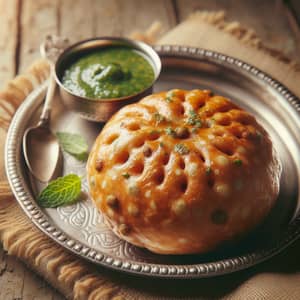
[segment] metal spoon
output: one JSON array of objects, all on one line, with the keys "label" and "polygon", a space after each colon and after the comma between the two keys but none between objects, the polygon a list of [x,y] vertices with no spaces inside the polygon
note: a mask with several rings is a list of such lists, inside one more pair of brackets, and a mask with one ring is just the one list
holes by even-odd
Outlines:
[{"label": "metal spoon", "polygon": [[55,92],[56,86],[54,75],[54,63],[61,52],[65,49],[68,44],[68,40],[53,36],[48,36],[40,48],[41,55],[49,61],[51,70],[50,75],[49,84],[42,112],[39,121],[37,125],[29,128],[25,131],[23,138],[23,151],[25,160],[28,168],[35,178],[42,182],[47,182],[56,177],[61,173],[62,167],[62,157],[58,139],[52,132],[50,128],[51,107]]}]

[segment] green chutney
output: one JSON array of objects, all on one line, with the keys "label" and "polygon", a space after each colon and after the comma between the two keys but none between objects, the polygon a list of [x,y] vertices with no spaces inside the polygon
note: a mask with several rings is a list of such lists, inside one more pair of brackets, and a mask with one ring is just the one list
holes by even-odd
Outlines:
[{"label": "green chutney", "polygon": [[73,93],[77,95],[96,99],[103,98],[101,99],[117,98],[135,94],[145,89],[151,85],[154,79],[154,72],[150,63],[137,51],[131,48],[118,46],[112,46],[106,48],[100,49],[82,56],[65,70],[62,80],[64,86]]}]

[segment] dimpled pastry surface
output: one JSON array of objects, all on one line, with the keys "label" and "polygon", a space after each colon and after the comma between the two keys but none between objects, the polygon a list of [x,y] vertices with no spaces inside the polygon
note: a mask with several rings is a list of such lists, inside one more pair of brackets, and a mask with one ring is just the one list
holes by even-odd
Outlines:
[{"label": "dimpled pastry surface", "polygon": [[275,202],[279,192],[280,165],[267,132],[256,122],[255,118],[222,96],[212,96],[210,92],[205,90],[195,90],[189,91],[176,89],[166,92],[162,92],[148,96],[137,103],[126,106],[116,113],[105,126],[96,140],[89,157],[87,168],[90,194],[95,204],[104,216],[106,223],[121,238],[135,245],[146,248],[155,253],[174,254],[203,253],[214,249],[225,241],[231,240],[241,236],[258,225],[267,215]]}]

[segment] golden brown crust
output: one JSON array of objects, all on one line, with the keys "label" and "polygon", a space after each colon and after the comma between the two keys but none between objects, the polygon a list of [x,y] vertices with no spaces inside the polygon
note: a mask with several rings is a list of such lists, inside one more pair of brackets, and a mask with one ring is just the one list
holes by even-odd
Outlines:
[{"label": "golden brown crust", "polygon": [[211,96],[210,91],[192,90],[194,91],[173,90],[149,96],[136,103],[121,109],[106,125],[98,137],[90,154],[87,169],[91,195],[96,205],[104,215],[107,222],[116,234],[134,244],[158,253],[180,254],[185,253],[199,253],[211,250],[224,241],[246,232],[258,224],[268,213],[278,195],[280,168],[269,137],[265,130],[256,122],[255,118],[222,96]]}]

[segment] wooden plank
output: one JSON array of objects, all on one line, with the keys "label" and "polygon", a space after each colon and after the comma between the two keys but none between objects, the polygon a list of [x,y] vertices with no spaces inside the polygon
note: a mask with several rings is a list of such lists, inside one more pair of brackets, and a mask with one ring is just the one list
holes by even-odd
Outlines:
[{"label": "wooden plank", "polygon": [[65,298],[57,292],[52,289],[44,280],[27,268],[24,264],[14,257],[6,254],[2,248],[0,248],[0,299],[13,299],[32,300],[36,299],[51,300],[62,300]]},{"label": "wooden plank", "polygon": [[59,35],[69,38],[70,42],[76,42],[80,40],[89,38],[93,36],[93,18],[90,16],[93,16],[93,0],[76,0],[78,1],[70,0],[65,0],[60,3],[59,14],[60,17],[59,22]]},{"label": "wooden plank", "polygon": [[102,0],[93,1],[93,5],[94,35],[99,36],[111,35],[116,36],[126,36],[136,30],[143,31],[147,29],[153,22],[158,21],[162,24],[162,30],[163,32],[167,31],[176,24],[176,19],[172,2],[171,0],[151,0],[153,1],[143,0],[138,1],[134,0],[121,1],[123,0],[112,0],[110,1]]},{"label": "wooden plank", "polygon": [[179,18],[179,20],[183,20],[191,13],[197,10],[225,10],[227,14],[228,20],[240,22],[243,26],[253,28],[266,45],[273,48],[284,52],[286,55],[295,59],[299,59],[299,53],[296,46],[297,42],[289,25],[289,23],[283,9],[283,5],[281,0],[267,0],[263,1],[259,0],[246,1],[240,0],[203,0],[199,1],[195,0],[176,0],[176,4]]},{"label": "wooden plank", "polygon": [[39,52],[39,48],[40,44],[44,39],[47,34],[58,34],[58,19],[59,17],[58,0],[38,0],[40,1],[22,0],[21,22],[20,43],[20,58],[19,71],[21,72],[29,66],[34,60],[40,56]]},{"label": "wooden plank", "polygon": [[14,257],[8,256],[3,252],[1,259],[3,265],[0,278],[0,287],[1,285],[0,294],[0,299],[17,299],[21,298],[24,278],[24,268]]},{"label": "wooden plank", "polygon": [[[65,0],[60,4],[59,11],[59,26],[58,31],[60,35],[68,37],[73,42],[95,36],[114,35],[127,35],[135,30],[145,30],[156,20],[160,21],[165,31],[169,30],[175,23],[175,19],[174,12],[171,0],[157,1],[150,2],[145,0],[141,1],[131,0],[125,2],[120,0],[106,1],[108,0],[79,0],[75,1],[69,0]],[[139,10],[139,14],[134,13]],[[82,13],[84,8],[84,14]],[[90,16],[88,19],[86,16]]]},{"label": "wooden plank", "polygon": [[22,300],[33,300],[37,299],[50,300],[61,300],[65,299],[64,297],[57,292],[53,290],[53,288],[32,271],[26,268],[24,274],[24,280],[22,294]]},{"label": "wooden plank", "polygon": [[17,23],[18,15],[18,10],[19,0],[13,0],[9,1],[5,0],[0,0],[0,51],[1,55],[0,64],[0,89],[6,81],[12,78],[15,74],[16,65],[15,64],[15,56],[17,45],[17,37],[18,21]]}]

